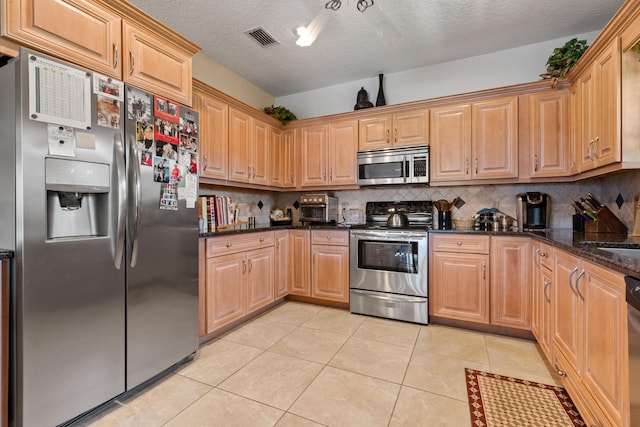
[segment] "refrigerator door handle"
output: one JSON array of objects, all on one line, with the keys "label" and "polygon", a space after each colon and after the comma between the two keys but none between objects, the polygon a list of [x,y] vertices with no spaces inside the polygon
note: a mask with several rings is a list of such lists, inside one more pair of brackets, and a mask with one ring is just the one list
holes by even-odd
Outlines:
[{"label": "refrigerator door handle", "polygon": [[131,255],[129,263],[131,267],[136,267],[139,248],[139,234],[141,230],[141,221],[142,215],[140,211],[141,207],[141,182],[140,161],[138,157],[138,151],[136,147],[136,141],[133,135],[129,139],[129,159],[128,166],[132,174],[129,185],[131,185],[134,191],[132,199],[134,203],[130,214],[135,215],[132,219],[132,229],[130,230],[132,239]]},{"label": "refrigerator door handle", "polygon": [[121,134],[117,132],[114,136],[114,158],[117,188],[117,210],[113,249],[114,264],[117,269],[120,269],[122,262],[124,252],[125,240],[125,227],[127,215],[127,211],[126,194],[127,190],[125,168],[125,160],[123,143]]}]

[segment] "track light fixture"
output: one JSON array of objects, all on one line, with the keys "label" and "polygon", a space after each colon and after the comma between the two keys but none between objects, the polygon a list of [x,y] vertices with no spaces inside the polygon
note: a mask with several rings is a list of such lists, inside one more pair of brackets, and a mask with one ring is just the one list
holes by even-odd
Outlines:
[{"label": "track light fixture", "polygon": [[[364,12],[368,8],[374,5],[374,0],[357,0],[357,8],[360,12]],[[342,3],[341,0],[329,0],[325,5],[325,9],[330,9],[335,11],[339,9]]]}]

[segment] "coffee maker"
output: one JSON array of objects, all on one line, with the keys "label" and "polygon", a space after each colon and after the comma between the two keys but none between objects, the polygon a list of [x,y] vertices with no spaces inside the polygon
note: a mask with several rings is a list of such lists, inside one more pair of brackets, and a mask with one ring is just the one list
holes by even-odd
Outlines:
[{"label": "coffee maker", "polygon": [[528,192],[516,195],[516,212],[519,228],[524,230],[535,229],[549,229],[551,209],[551,198],[548,194],[537,192]]}]

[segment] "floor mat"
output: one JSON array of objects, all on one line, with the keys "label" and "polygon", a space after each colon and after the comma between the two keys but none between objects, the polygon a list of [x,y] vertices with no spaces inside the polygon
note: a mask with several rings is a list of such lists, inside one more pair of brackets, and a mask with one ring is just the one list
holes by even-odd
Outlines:
[{"label": "floor mat", "polygon": [[484,372],[465,368],[467,390],[472,426],[476,427],[489,426],[511,426],[515,427],[526,426],[582,426],[586,425],[564,388]]}]

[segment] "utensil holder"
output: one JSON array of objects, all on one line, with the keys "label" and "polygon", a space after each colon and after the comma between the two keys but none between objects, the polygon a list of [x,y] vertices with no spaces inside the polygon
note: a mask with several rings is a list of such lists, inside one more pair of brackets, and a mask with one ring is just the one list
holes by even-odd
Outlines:
[{"label": "utensil holder", "polygon": [[594,212],[598,218],[598,221],[585,221],[584,228],[585,232],[594,233],[627,233],[627,227],[610,211],[608,207],[604,206]]},{"label": "utensil holder", "polygon": [[453,229],[452,228],[452,218],[451,211],[438,211],[438,229],[445,230]]}]

